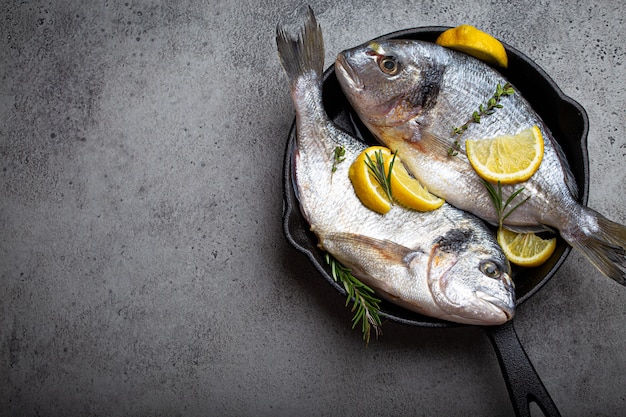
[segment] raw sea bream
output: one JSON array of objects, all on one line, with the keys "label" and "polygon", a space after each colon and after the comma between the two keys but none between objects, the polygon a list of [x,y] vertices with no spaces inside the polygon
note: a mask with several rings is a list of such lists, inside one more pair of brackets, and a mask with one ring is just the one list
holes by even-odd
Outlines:
[{"label": "raw sea bream", "polygon": [[[310,9],[299,9],[281,20],[277,28],[277,43],[279,56],[287,77],[296,113],[297,147],[294,157],[295,183],[301,210],[319,241],[319,246],[351,270],[355,276],[374,289],[383,297],[410,310],[441,319],[463,323],[490,325],[502,324],[514,317],[515,295],[508,262],[488,228],[477,217],[446,204],[432,212],[417,212],[396,205],[383,216],[365,207],[357,197],[348,176],[349,167],[366,145],[337,127],[330,121],[322,104],[322,81],[324,50],[321,31]],[[334,152],[337,147],[345,148],[345,160],[337,165],[333,173]]]},{"label": "raw sea bream", "polygon": [[[453,134],[453,129],[464,124],[480,106],[491,98],[499,85],[504,86],[508,81],[490,66],[468,55],[428,42],[413,40],[389,40],[369,43],[341,52],[336,59],[335,72],[344,93],[361,120],[378,140],[397,153],[412,174],[431,192],[457,208],[468,211],[493,224],[499,220],[485,185],[468,161],[464,144],[467,139],[477,140],[515,134],[537,125],[544,139],[543,161],[534,175],[522,183],[502,186],[504,200],[518,189],[524,188],[517,201],[530,197],[505,219],[504,227],[517,232],[532,232],[557,229],[565,241],[586,256],[602,273],[623,285],[626,285],[626,227],[609,220],[595,211],[578,203],[576,185],[562,150],[544,123],[518,91],[503,98],[497,111],[475,123],[471,123],[460,139]],[[458,151],[450,153],[456,139],[459,143]]]}]

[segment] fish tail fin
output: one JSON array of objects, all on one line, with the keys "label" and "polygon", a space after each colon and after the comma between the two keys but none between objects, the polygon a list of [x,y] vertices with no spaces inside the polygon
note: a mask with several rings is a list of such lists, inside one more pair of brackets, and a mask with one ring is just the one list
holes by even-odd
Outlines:
[{"label": "fish tail fin", "polygon": [[276,39],[279,57],[286,74],[292,84],[302,75],[312,71],[320,77],[323,71],[324,57],[324,44],[321,29],[316,20],[312,9],[307,6],[302,6],[282,18],[277,25]]},{"label": "fish tail fin", "polygon": [[588,258],[593,265],[605,275],[622,285],[626,285],[626,226],[619,224],[608,219],[591,209],[581,206],[582,210],[581,216],[575,227],[568,228],[561,230],[561,234],[564,239]]}]

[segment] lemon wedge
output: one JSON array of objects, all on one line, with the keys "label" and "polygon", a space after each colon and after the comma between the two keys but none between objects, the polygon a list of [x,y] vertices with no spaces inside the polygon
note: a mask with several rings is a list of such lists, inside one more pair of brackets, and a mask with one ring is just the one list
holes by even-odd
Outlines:
[{"label": "lemon wedge", "polygon": [[[444,200],[430,193],[419,181],[409,174],[399,157],[396,156],[391,172],[390,177],[391,187],[394,200],[408,208],[420,211],[431,211],[443,206]],[[386,157],[385,162],[387,169],[387,174],[389,175],[388,168],[392,158],[391,155]]]},{"label": "lemon wedge", "polygon": [[[385,214],[390,210],[393,203],[368,165],[368,156],[370,161],[376,161],[376,154],[380,151],[386,176],[391,184],[392,198],[400,204],[408,208],[421,211],[429,211],[437,209],[443,204],[444,200],[432,194],[416,179],[409,174],[398,155],[394,156],[389,148],[378,146],[372,146],[361,152],[349,169],[349,177],[353,185],[356,194],[365,206],[381,214]],[[392,159],[394,162],[390,170]]]},{"label": "lemon wedge", "polygon": [[515,135],[504,135],[489,139],[469,140],[465,142],[467,157],[474,170],[484,179],[495,183],[499,181],[503,184],[513,184],[525,181],[531,177],[538,169],[543,158],[544,144],[540,129],[536,125]]},{"label": "lemon wedge", "polygon": [[391,209],[392,203],[388,198],[384,190],[376,178],[367,165],[367,155],[372,161],[376,161],[376,152],[380,152],[383,159],[392,155],[388,148],[379,146],[373,146],[362,151],[350,167],[349,172],[349,177],[353,185],[356,194],[363,204],[370,209],[381,214],[385,214]]},{"label": "lemon wedge", "polygon": [[436,41],[437,44],[465,53],[490,64],[500,66],[506,68],[508,65],[508,58],[504,47],[501,42],[492,36],[470,25],[461,25],[454,28],[449,29],[440,34]]},{"label": "lemon wedge", "polygon": [[544,239],[533,233],[516,233],[500,227],[497,233],[497,240],[501,247],[505,255],[511,263],[521,266],[528,267],[534,267],[540,265],[550,258],[556,247],[556,238]]}]

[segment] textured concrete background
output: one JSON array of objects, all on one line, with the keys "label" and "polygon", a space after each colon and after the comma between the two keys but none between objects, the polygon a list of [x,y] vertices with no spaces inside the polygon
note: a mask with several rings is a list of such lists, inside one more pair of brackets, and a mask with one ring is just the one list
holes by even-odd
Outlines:
[{"label": "textured concrete background", "polygon": [[[340,296],[316,272],[306,259],[286,243],[281,228],[283,150],[294,112],[275,50],[274,33],[278,18],[296,3],[288,0],[244,1],[6,1],[1,5],[0,22],[0,414],[16,416],[273,416],[442,415],[509,416],[513,412],[493,349],[480,328],[424,329],[386,323],[383,337],[365,347]],[[624,29],[626,9],[622,0],[584,1],[345,1],[311,1],[325,34],[328,65],[339,51],[385,33],[414,26],[473,24],[507,41],[540,64],[566,93],[585,106],[590,118],[589,147],[591,178],[590,206],[625,224],[626,124]],[[520,339],[563,416],[624,415],[626,406],[626,289],[601,276],[579,255],[573,252],[557,275],[517,312],[516,326]]]}]

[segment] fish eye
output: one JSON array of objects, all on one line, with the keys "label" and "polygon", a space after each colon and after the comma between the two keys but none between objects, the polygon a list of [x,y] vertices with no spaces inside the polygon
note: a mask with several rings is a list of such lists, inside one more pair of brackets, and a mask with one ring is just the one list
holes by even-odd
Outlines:
[{"label": "fish eye", "polygon": [[501,274],[501,270],[497,264],[491,261],[484,261],[480,263],[479,268],[481,272],[485,275],[490,278],[498,278]]},{"label": "fish eye", "polygon": [[379,66],[382,72],[388,75],[395,75],[399,73],[401,68],[400,64],[395,57],[391,56],[384,56],[379,59]]}]

